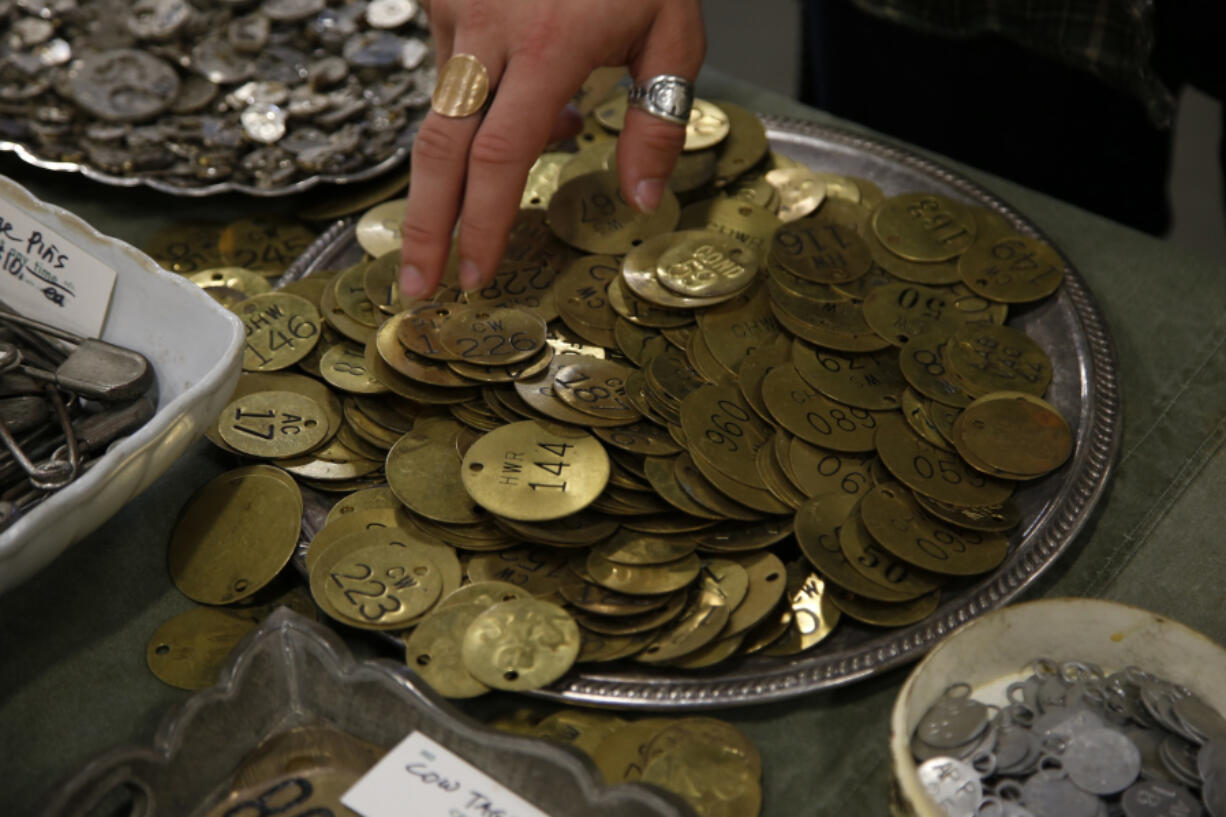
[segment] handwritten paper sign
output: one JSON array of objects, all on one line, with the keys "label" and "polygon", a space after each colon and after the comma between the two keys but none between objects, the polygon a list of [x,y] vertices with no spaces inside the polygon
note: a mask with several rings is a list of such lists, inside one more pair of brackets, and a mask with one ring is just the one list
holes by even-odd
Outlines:
[{"label": "handwritten paper sign", "polygon": [[98,337],[104,324],[116,278],[116,271],[31,216],[6,202],[0,202],[0,299],[20,314],[86,337]]},{"label": "handwritten paper sign", "polygon": [[341,798],[342,804],[366,817],[403,817],[406,813],[419,817],[547,817],[549,816],[424,734],[414,731],[387,754]]}]

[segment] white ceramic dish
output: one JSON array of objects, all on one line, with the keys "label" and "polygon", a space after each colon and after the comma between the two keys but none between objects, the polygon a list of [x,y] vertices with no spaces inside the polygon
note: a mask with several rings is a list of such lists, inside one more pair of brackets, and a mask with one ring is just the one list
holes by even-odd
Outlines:
[{"label": "white ceramic dish", "polygon": [[141,429],[114,444],[88,472],[23,516],[0,535],[0,593],[10,589],[41,569],[72,544],[91,532],[152,483],[176,460],[224,407],[238,376],[245,331],[240,321],[185,278],[163,270],[147,256],[126,243],[103,235],[68,211],[41,201],[9,178],[0,176],[0,200],[43,223],[117,271],[115,287],[101,339],[137,350],[150,360],[157,377],[157,412]]},{"label": "white ceramic dish", "polygon": [[1128,605],[1088,598],[1058,598],[1030,602],[994,611],[956,630],[915,667],[895,701],[890,723],[890,749],[893,774],[892,813],[897,817],[947,817],[929,797],[920,782],[910,749],[910,738],[921,717],[950,685],[957,682],[969,683],[980,701],[999,704],[1008,683],[1028,675],[1027,664],[1038,656],[1061,661],[1077,659],[1096,663],[1109,672],[1132,665],[1154,672],[1166,680],[1186,686],[1218,710],[1226,712],[1226,650],[1202,634],[1166,617]]}]

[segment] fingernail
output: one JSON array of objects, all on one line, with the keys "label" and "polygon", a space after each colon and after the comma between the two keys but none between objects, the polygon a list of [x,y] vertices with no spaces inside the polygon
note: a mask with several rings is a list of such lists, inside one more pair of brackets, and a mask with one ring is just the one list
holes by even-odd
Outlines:
[{"label": "fingernail", "polygon": [[419,298],[425,295],[426,284],[423,277],[418,269],[411,265],[407,265],[401,268],[399,278],[400,286],[402,293],[410,298]]},{"label": "fingernail", "polygon": [[643,179],[636,185],[634,197],[636,206],[639,211],[645,213],[653,213],[658,207],[664,191],[665,179]]},{"label": "fingernail", "polygon": [[459,281],[462,289],[467,292],[478,289],[481,285],[481,275],[476,263],[466,259],[461,261],[459,269]]}]

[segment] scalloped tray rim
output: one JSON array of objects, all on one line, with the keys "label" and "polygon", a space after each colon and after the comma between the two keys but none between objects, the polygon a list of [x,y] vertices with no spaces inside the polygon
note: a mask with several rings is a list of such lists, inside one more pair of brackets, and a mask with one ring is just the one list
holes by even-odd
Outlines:
[{"label": "scalloped tray rim", "polygon": [[26,144],[10,140],[0,140],[0,151],[14,154],[27,164],[47,171],[78,173],[93,181],[108,185],[126,188],[146,187],[165,194],[190,198],[203,198],[216,195],[235,193],[264,198],[287,196],[306,192],[323,183],[346,185],[371,180],[394,169],[408,158],[422,117],[418,117],[408,124],[399,138],[405,140],[390,155],[377,163],[347,174],[318,174],[305,177],[291,184],[279,187],[267,188],[227,181],[199,187],[192,187],[175,184],[159,178],[136,174],[129,176],[116,175],[83,163],[51,160],[37,154]]}]

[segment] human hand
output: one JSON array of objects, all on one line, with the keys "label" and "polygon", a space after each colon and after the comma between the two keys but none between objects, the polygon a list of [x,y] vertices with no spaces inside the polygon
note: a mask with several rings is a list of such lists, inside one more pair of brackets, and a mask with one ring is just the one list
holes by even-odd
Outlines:
[{"label": "human hand", "polygon": [[[636,83],[664,73],[695,79],[706,52],[700,0],[435,0],[428,7],[439,67],[454,54],[473,54],[489,71],[492,100],[484,117],[447,118],[431,110],[420,128],[412,152],[412,179],[405,218],[400,287],[405,299],[424,297],[435,291],[447,261],[453,230],[458,219],[459,284],[470,291],[491,281],[501,259],[529,169],[565,119],[564,108],[595,67],[626,64]],[[622,195],[642,211],[657,207],[685,138],[685,128],[631,107],[619,139],[617,164]]]}]

